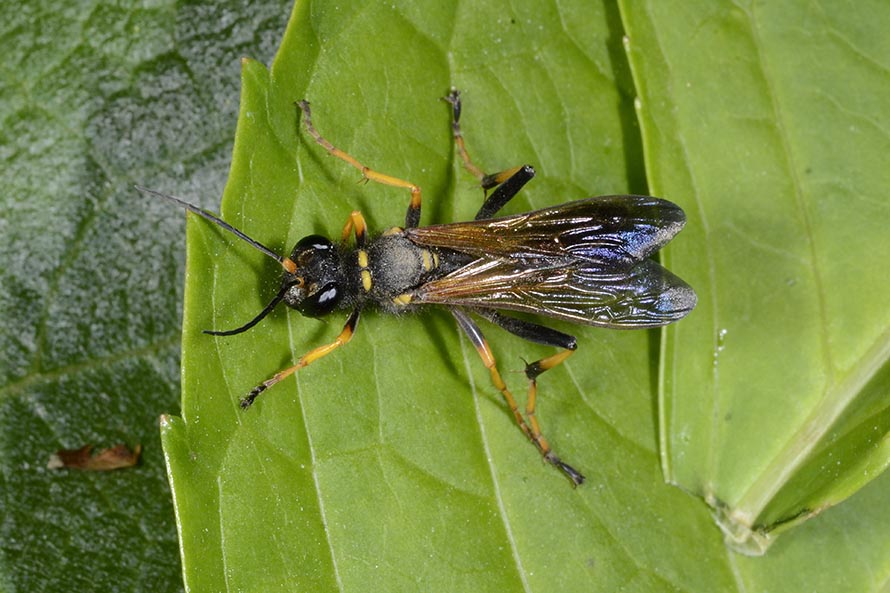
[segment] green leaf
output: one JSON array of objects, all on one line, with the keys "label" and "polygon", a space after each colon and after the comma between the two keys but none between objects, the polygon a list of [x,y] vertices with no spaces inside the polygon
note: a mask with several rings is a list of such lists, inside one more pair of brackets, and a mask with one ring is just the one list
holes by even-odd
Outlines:
[{"label": "green leaf", "polygon": [[[320,322],[281,309],[246,334],[224,338],[200,334],[203,329],[231,329],[252,318],[278,289],[278,264],[205,221],[191,217],[183,333],[183,415],[166,418],[161,428],[176,505],[186,584],[189,590],[311,590],[584,591],[880,590],[886,580],[890,521],[884,500],[890,483],[884,475],[845,504],[786,534],[764,558],[752,559],[727,550],[705,504],[663,481],[657,447],[658,333],[609,331],[553,324],[579,336],[579,352],[540,380],[539,417],[556,451],[588,475],[588,482],[574,491],[557,472],[543,464],[513,423],[474,351],[442,310],[404,318],[368,313],[351,343],[265,392],[248,412],[237,405],[247,391],[312,348],[335,338],[343,318]],[[282,254],[307,233],[326,233],[336,238],[350,211],[361,209],[373,230],[400,224],[409,198],[404,190],[357,182],[359,172],[329,156],[299,129],[294,100],[310,99],[316,126],[335,144],[376,169],[418,183],[424,188],[424,223],[468,219],[478,206],[481,194],[453,156],[447,106],[438,100],[453,85],[464,90],[464,127],[469,151],[489,171],[530,161],[539,175],[508,208],[514,212],[600,193],[644,192],[643,148],[656,181],[661,178],[652,159],[658,138],[646,117],[646,145],[639,140],[633,104],[635,92],[622,47],[623,26],[639,8],[591,7],[589,2],[529,2],[415,8],[361,3],[299,3],[271,70],[249,60],[243,64],[241,109],[231,174],[222,206],[223,218]],[[484,326],[508,384],[524,400],[523,362],[552,352]],[[674,243],[670,265],[695,280],[699,267],[677,256],[704,246],[691,195],[672,195],[694,219]],[[739,183],[755,174],[737,154],[735,169],[718,169],[725,183]],[[675,335],[667,360],[686,360]],[[711,369],[714,350],[709,351],[689,362]],[[682,108],[708,110],[692,96]],[[723,57],[737,55],[729,37]],[[694,281],[706,298],[711,286]],[[732,278],[738,268],[726,268],[720,276]]]},{"label": "green leaf", "polygon": [[[284,28],[288,7],[279,2],[251,3],[250,13],[238,4],[154,2],[150,7],[126,3],[36,1],[0,4],[0,240],[0,487],[0,591],[180,591],[182,585],[175,524],[158,431],[159,414],[178,410],[180,321],[184,252],[182,217],[141,197],[132,187],[135,182],[191,194],[199,187],[208,206],[224,184],[237,111],[237,60],[243,53],[270,58]],[[137,468],[104,473],[48,470],[47,461],[60,448],[78,448],[91,442],[98,450],[119,443],[144,445],[141,464]]]},{"label": "green leaf", "polygon": [[685,272],[702,297],[696,313],[669,333],[664,359],[670,376],[661,402],[663,459],[667,479],[704,497],[716,510],[724,530],[739,547],[757,554],[780,532],[846,498],[881,473],[890,460],[887,437],[890,424],[890,282],[881,271],[890,248],[890,209],[884,195],[890,176],[882,157],[889,144],[882,113],[890,98],[890,80],[883,29],[890,21],[890,9],[882,2],[858,3],[854,11],[796,1],[774,5],[687,4],[682,18],[656,2],[626,2],[631,61],[641,95],[643,128],[653,190],[688,205],[689,236],[670,250],[670,263]]},{"label": "green leaf", "polygon": [[[251,318],[277,289],[277,264],[199,219],[190,228],[185,320],[183,420],[170,419],[164,432],[181,533],[187,586],[194,590],[241,589],[472,590],[619,588],[630,578],[642,589],[720,589],[732,579],[727,569],[700,576],[697,555],[657,569],[650,546],[653,528],[663,541],[713,542],[705,556],[716,564],[721,556],[720,537],[697,502],[661,482],[655,450],[651,387],[653,333],[578,330],[583,347],[567,364],[541,378],[540,417],[558,453],[587,473],[589,483],[575,491],[541,459],[514,425],[472,347],[460,338],[449,316],[440,311],[401,318],[367,314],[350,344],[265,393],[248,412],[237,403],[246,391],[311,348],[329,342],[340,329],[337,321],[322,323],[279,311],[247,334],[228,338],[207,338],[199,330],[232,328]],[[466,139],[478,162],[492,170],[532,161],[540,175],[510,208],[515,211],[627,188],[643,189],[631,104],[616,12],[569,6],[475,7],[443,14],[374,9],[358,4],[338,9],[299,4],[270,74],[253,61],[244,65],[241,115],[231,178],[222,210],[224,218],[260,241],[284,252],[301,236],[315,232],[338,233],[351,209],[361,208],[374,230],[403,221],[408,192],[372,184],[357,185],[358,172],[327,155],[298,129],[294,100],[312,100],[315,124],[330,140],[380,170],[410,179],[424,188],[424,221],[466,219],[474,214],[482,194],[454,160],[447,105],[440,100],[452,84],[464,90]],[[489,338],[514,391],[525,391],[521,359],[553,352],[490,330]],[[671,526],[662,522],[664,510],[681,519]]]}]

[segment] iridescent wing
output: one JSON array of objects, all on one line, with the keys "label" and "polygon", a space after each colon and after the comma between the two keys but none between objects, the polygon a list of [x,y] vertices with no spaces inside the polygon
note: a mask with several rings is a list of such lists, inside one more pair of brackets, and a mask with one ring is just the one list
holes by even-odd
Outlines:
[{"label": "iridescent wing", "polygon": [[666,200],[645,196],[618,195],[589,198],[527,213],[497,218],[405,229],[408,238],[419,245],[441,247],[491,259],[535,260],[556,258],[560,260],[583,260],[592,265],[605,267],[620,266],[627,267],[646,258],[668,242],[685,225],[685,215],[678,206]]},{"label": "iridescent wing", "polygon": [[417,244],[448,249],[472,255],[477,259],[443,277],[424,284],[412,292],[412,302],[523,311],[590,325],[619,328],[661,326],[681,318],[695,307],[696,294],[685,282],[657,263],[647,258],[670,240],[685,225],[685,215],[679,207],[668,201],[652,197],[619,195],[590,198],[532,212],[491,219],[407,229],[406,235]]},{"label": "iridescent wing", "polygon": [[553,264],[548,266],[530,266],[520,261],[481,258],[448,275],[420,286],[412,295],[412,302],[521,311],[589,325],[616,328],[637,328],[661,326],[682,318],[692,310],[696,303],[696,294],[685,282],[653,260],[645,259],[631,266],[593,267],[576,263]]}]

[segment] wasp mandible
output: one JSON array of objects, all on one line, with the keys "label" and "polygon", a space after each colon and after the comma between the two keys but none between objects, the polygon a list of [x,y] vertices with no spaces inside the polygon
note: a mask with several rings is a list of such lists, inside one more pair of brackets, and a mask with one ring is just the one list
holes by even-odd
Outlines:
[{"label": "wasp mandible", "polygon": [[[545,459],[578,486],[585,476],[555,455],[536,418],[537,377],[563,362],[577,349],[576,337],[504,312],[515,311],[605,328],[649,328],[669,324],[687,315],[696,306],[696,294],[689,285],[649,257],[669,241],[685,226],[685,212],[667,200],[647,196],[619,195],[594,197],[522,214],[494,217],[536,174],[529,164],[488,175],[468,155],[460,125],[461,103],[459,92],[454,88],[445,98],[451,107],[453,140],[464,167],[477,178],[486,196],[473,221],[420,227],[422,189],[413,183],[375,171],[333,145],[314,128],[308,101],[297,102],[308,134],[329,153],[361,171],[362,179],[409,190],[410,199],[403,227],[395,227],[370,237],[362,213],[352,211],[337,243],[317,234],[298,240],[289,257],[282,256],[212,214],[175,197],[139,187],[142,192],[167,199],[229,231],[280,263],[284,270],[279,291],[255,318],[234,330],[204,332],[218,337],[242,333],[257,324],[281,302],[308,317],[321,317],[339,309],[352,310],[342,330],[333,342],[310,350],[290,366],[252,389],[241,401],[241,408],[249,408],[262,392],[350,341],[355,332],[362,310],[370,304],[394,315],[434,304],[446,307],[477,351],[520,428]],[[473,317],[482,318],[525,340],[561,349],[556,353],[525,365],[529,385],[524,416],[500,374],[493,353]]]}]

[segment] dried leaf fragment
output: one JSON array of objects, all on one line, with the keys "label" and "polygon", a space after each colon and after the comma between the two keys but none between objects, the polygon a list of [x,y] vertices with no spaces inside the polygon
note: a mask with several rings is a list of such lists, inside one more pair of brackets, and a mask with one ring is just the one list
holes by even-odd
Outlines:
[{"label": "dried leaf fragment", "polygon": [[51,455],[47,467],[51,469],[61,469],[65,468],[80,469],[90,471],[106,471],[132,467],[137,464],[141,453],[141,444],[136,446],[132,452],[125,444],[118,444],[113,447],[100,450],[96,455],[92,455],[92,445],[88,444],[78,449],[62,449]]}]

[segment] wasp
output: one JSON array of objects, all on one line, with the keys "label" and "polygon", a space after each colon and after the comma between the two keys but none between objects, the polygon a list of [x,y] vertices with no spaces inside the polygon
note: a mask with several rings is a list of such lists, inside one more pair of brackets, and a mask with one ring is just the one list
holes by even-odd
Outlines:
[{"label": "wasp", "polygon": [[[169,200],[225,229],[280,263],[284,271],[278,292],[255,318],[234,330],[204,332],[229,337],[254,327],[281,302],[310,318],[323,317],[341,308],[351,311],[341,332],[332,342],[310,350],[291,365],[252,389],[239,404],[248,409],[262,392],[351,341],[364,308],[374,306],[388,313],[400,314],[435,304],[446,308],[477,351],[521,431],[535,445],[545,461],[556,467],[575,485],[583,483],[585,476],[555,455],[536,418],[537,377],[565,361],[577,349],[576,337],[507,312],[527,313],[580,324],[610,328],[648,328],[666,325],[687,315],[696,306],[696,294],[689,285],[649,257],[681,231],[686,219],[681,208],[666,200],[648,196],[616,195],[588,198],[522,214],[495,216],[536,174],[529,164],[489,175],[474,164],[467,151],[460,126],[461,102],[459,91],[453,89],[445,99],[450,104],[453,141],[465,168],[478,179],[485,197],[473,221],[420,226],[422,188],[412,183],[371,169],[329,142],[313,125],[308,101],[297,102],[308,135],[329,153],[361,171],[362,179],[409,190],[410,198],[404,225],[370,236],[361,212],[352,211],[337,243],[321,235],[308,235],[297,242],[288,257],[278,254],[211,213],[175,197],[139,187],[139,191]],[[484,319],[523,339],[559,349],[557,353],[525,365],[525,373],[529,383],[524,416],[498,370],[495,358],[474,317]]]}]

